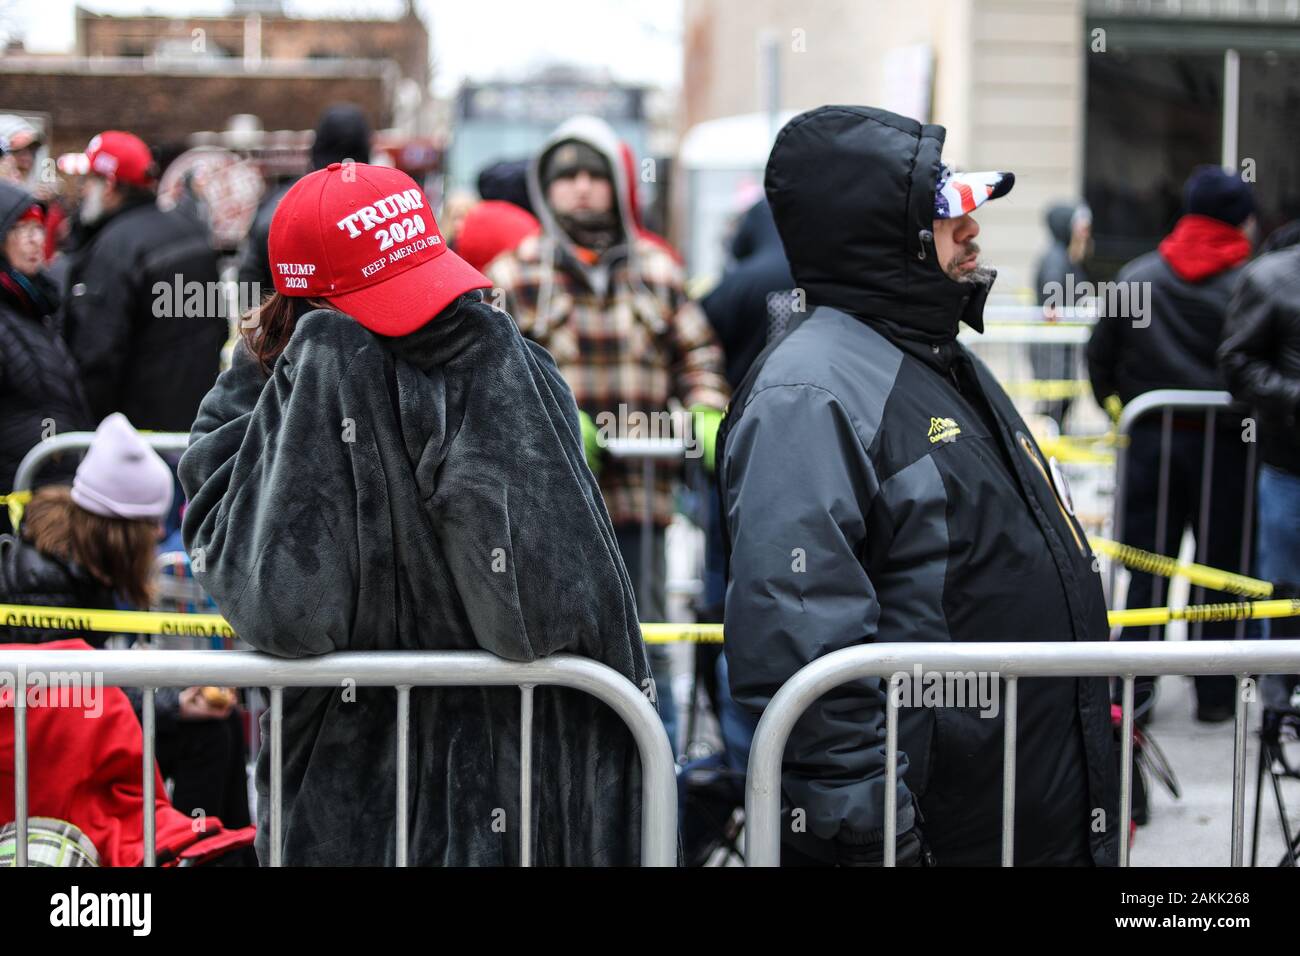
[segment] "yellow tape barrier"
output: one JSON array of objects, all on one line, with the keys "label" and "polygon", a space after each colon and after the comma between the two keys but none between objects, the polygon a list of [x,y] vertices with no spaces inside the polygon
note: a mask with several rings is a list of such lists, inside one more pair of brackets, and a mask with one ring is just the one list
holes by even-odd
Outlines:
[{"label": "yellow tape barrier", "polygon": [[[220,615],[105,610],[13,605],[0,605],[0,626],[112,633],[233,638],[236,633]],[[1133,627],[1164,624],[1173,621],[1219,621],[1300,616],[1300,598],[1191,606],[1178,608],[1149,608],[1109,611],[1109,626]],[[647,644],[688,643],[723,643],[723,624],[642,623],[643,638]]]},{"label": "yellow tape barrier", "polygon": [[0,626],[134,634],[231,638],[235,636],[233,629],[220,615],[48,607],[0,604]]},{"label": "yellow tape barrier", "polygon": [[1049,401],[1057,401],[1069,398],[1080,398],[1091,394],[1089,381],[1083,380],[1056,379],[1009,381],[1002,383],[1004,390],[1013,398],[1035,399]]},{"label": "yellow tape barrier", "polygon": [[1184,577],[1192,583],[1205,588],[1255,598],[1268,598],[1273,594],[1274,586],[1271,582],[1198,564],[1180,562],[1176,559],[1103,538],[1090,536],[1089,540],[1094,550],[1120,561],[1130,569],[1167,577]]},{"label": "yellow tape barrier", "polygon": [[11,529],[19,528],[26,504],[30,502],[32,495],[31,490],[22,490],[0,495],[0,504],[8,508]]}]

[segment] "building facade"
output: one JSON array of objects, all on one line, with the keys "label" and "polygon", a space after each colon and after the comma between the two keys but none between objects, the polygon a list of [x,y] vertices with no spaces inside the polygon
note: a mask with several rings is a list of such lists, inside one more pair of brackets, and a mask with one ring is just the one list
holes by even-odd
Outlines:
[{"label": "building facade", "polygon": [[[1018,176],[1013,194],[981,211],[982,245],[1000,272],[999,294],[1030,300],[1035,262],[1047,244],[1044,214],[1054,202],[1085,199],[1093,206],[1097,265],[1102,275],[1155,244],[1177,214],[1178,187],[1197,163],[1251,164],[1244,173],[1255,176],[1264,230],[1286,218],[1299,191],[1293,131],[1300,123],[1300,2],[1288,0],[811,0],[795,6],[776,0],[685,0],[683,91],[684,132],[705,121],[759,111],[797,111],[832,102],[878,105],[947,127],[946,159],[964,169],[1012,169]],[[715,236],[682,236],[684,244],[717,241]]]},{"label": "building facade", "polygon": [[49,143],[54,154],[84,149],[91,136],[107,127],[132,130],[156,148],[179,149],[205,131],[225,130],[233,116],[256,117],[262,131],[309,131],[326,106],[343,101],[359,105],[376,129],[398,127],[409,136],[428,135],[429,65],[427,29],[409,5],[405,14],[397,20],[316,20],[291,18],[255,9],[238,16],[181,18],[101,15],[77,8],[75,53],[68,55],[0,55],[0,109],[41,111],[50,117]]}]

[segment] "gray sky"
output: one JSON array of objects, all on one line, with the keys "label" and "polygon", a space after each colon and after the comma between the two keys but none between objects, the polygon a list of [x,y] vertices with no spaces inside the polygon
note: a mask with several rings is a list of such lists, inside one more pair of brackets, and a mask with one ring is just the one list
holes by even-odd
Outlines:
[{"label": "gray sky", "polygon": [[[436,72],[435,89],[444,95],[453,91],[462,79],[514,75],[545,63],[562,62],[609,68],[616,79],[673,88],[680,83],[682,0],[465,0],[416,0],[430,31]],[[0,12],[6,27],[14,28],[25,38],[28,48],[35,51],[70,51],[74,40],[74,0],[9,0],[0,3]],[[217,15],[228,11],[225,0],[83,0],[83,6],[96,12],[125,14],[145,12],[176,15]],[[401,0],[286,0],[285,11],[293,16],[396,15],[402,8]]]}]

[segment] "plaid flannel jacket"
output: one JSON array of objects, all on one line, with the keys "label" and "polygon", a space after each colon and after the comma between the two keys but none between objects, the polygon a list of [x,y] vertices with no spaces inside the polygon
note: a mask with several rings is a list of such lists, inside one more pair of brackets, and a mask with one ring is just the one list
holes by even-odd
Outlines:
[{"label": "plaid flannel jacket", "polygon": [[[485,272],[495,285],[488,299],[511,314],[523,334],[549,350],[574,394],[578,407],[615,437],[688,437],[667,428],[671,399],[688,409],[695,404],[724,409],[729,395],[722,352],[701,309],[685,295],[682,269],[667,251],[647,240],[636,239],[632,252],[640,282],[630,272],[626,258],[611,264],[607,295],[594,291],[582,267],[566,261],[566,254],[543,236],[533,236],[493,261]],[[606,459],[598,480],[614,525],[640,524],[647,500],[641,462]],[[657,461],[650,513],[656,526],[669,525],[674,511],[673,486],[682,468]]]}]

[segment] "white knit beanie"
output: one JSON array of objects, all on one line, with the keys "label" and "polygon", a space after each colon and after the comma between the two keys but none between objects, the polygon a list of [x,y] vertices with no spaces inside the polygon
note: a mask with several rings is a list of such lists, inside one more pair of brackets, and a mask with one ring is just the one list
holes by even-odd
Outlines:
[{"label": "white knit beanie", "polygon": [[170,469],[160,456],[151,448],[121,413],[112,413],[101,422],[85,457],[76,471],[71,493],[73,502],[91,513],[114,518],[163,520],[170,510],[173,496],[173,477]]}]

